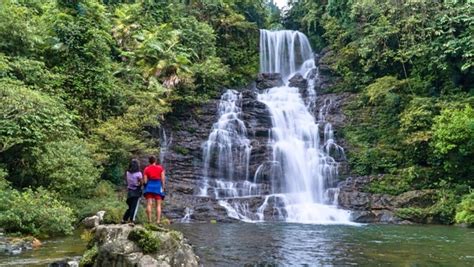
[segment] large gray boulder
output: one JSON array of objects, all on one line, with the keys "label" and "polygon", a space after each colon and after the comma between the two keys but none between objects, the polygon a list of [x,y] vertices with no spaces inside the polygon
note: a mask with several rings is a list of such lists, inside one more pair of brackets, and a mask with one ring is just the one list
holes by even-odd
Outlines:
[{"label": "large gray boulder", "polygon": [[[188,266],[190,267],[199,265],[199,259],[194,253],[192,248],[180,232],[157,227],[156,229],[150,230],[141,226],[117,225],[99,225],[94,230],[94,237],[89,246],[89,250],[85,252],[82,263],[81,264],[85,266],[118,266],[129,267],[162,266]],[[153,242],[157,242],[157,249],[153,251],[144,252],[143,244],[148,245]],[[145,232],[148,236],[145,243],[136,239],[139,234]]]}]

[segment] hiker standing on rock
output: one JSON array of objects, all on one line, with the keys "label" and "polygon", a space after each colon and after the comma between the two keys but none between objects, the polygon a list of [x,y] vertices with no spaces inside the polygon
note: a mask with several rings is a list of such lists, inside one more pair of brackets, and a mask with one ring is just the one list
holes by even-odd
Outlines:
[{"label": "hiker standing on rock", "polygon": [[155,156],[150,156],[149,161],[150,165],[147,166],[144,171],[144,178],[145,186],[144,195],[147,200],[147,204],[146,211],[149,224],[152,222],[152,206],[153,200],[155,200],[156,206],[156,213],[157,218],[156,223],[160,224],[161,218],[161,203],[165,197],[165,171],[163,167],[158,164]]},{"label": "hiker standing on rock", "polygon": [[143,176],[141,172],[140,173],[140,168],[139,163],[137,159],[132,159],[129,165],[129,167],[126,173],[127,191],[127,198],[126,202],[128,206],[128,208],[123,216],[122,223],[125,223],[129,221],[134,224],[139,204],[139,201],[142,194],[142,190],[141,187],[143,183]]}]

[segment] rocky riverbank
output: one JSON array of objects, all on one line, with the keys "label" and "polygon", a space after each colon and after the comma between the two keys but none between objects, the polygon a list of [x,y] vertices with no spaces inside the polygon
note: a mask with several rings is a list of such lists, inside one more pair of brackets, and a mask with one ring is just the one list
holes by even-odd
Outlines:
[{"label": "rocky riverbank", "polygon": [[93,229],[93,239],[89,242],[88,249],[84,254],[81,260],[81,265],[86,266],[146,266],[198,266],[199,259],[194,253],[193,249],[180,232],[154,226],[142,227],[144,226],[133,226],[123,224],[119,225],[100,225]]},{"label": "rocky riverbank", "polygon": [[0,252],[9,255],[17,255],[25,251],[40,247],[42,242],[36,238],[32,236],[22,237],[7,237],[1,228],[0,231]]}]

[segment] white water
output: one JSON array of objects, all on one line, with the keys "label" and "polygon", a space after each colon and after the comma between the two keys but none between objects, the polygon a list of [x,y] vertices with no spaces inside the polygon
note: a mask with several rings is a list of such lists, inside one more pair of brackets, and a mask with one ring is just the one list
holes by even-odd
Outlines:
[{"label": "white water", "polygon": [[286,80],[303,66],[308,59],[312,59],[313,55],[308,39],[303,33],[296,31],[274,31],[260,30],[260,72],[265,73],[280,73],[285,80]]},{"label": "white water", "polygon": [[[250,140],[247,137],[247,130],[244,123],[241,119],[241,107],[240,109],[241,94],[233,90],[228,90],[222,95],[218,110],[219,114],[219,119],[214,125],[207,142],[203,145],[204,164],[203,183],[200,188],[200,196],[208,196],[210,187],[213,190],[215,198],[235,197],[240,195],[234,185],[235,178],[245,181],[249,178],[249,162],[251,150]],[[253,190],[249,187],[247,190]]]},{"label": "white water", "polygon": [[[325,120],[332,104],[331,100],[320,107],[317,120],[310,111],[314,106],[317,95],[314,89],[315,81],[319,78],[313,52],[305,35],[295,31],[273,31],[261,30],[260,45],[260,64],[261,72],[280,72],[286,86],[270,88],[258,95],[258,100],[267,106],[271,114],[273,127],[270,131],[269,145],[272,151],[272,158],[260,165],[255,174],[249,174],[249,163],[251,148],[244,122],[241,117],[240,101],[242,96],[236,91],[229,90],[222,96],[219,107],[219,120],[214,125],[208,140],[204,145],[204,177],[200,195],[205,196],[213,196],[227,211],[229,217],[249,222],[262,221],[267,219],[282,220],[289,222],[332,224],[350,223],[348,211],[337,209],[337,198],[338,190],[334,187],[338,173],[338,163],[331,155],[336,155],[338,159],[344,159],[344,150],[335,143],[332,125]],[[308,81],[306,104],[297,87],[288,87],[288,80],[298,72]],[[265,188],[270,185],[257,183],[261,172],[270,173],[271,189]],[[249,200],[259,196],[262,202],[256,210],[252,210]],[[262,192],[272,192],[266,196]]]}]

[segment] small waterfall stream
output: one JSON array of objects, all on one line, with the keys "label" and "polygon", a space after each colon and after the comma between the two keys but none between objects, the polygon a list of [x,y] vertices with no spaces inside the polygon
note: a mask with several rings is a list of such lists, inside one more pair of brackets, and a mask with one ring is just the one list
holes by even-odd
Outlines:
[{"label": "small waterfall stream", "polygon": [[[317,97],[314,86],[318,78],[318,72],[309,42],[305,35],[296,31],[276,31],[260,30],[260,72],[281,73],[285,85],[268,89],[258,94],[258,100],[266,105],[272,117],[272,127],[268,144],[272,152],[272,157],[260,165],[255,174],[249,174],[249,162],[252,148],[242,116],[241,103],[241,94],[233,90],[226,91],[222,96],[219,107],[219,119],[214,125],[208,140],[203,147],[204,160],[203,179],[200,189],[200,196],[213,196],[227,211],[229,216],[244,221],[265,221],[267,215],[271,213],[271,219],[303,223],[350,223],[348,211],[337,209],[337,199],[338,189],[334,188],[338,172],[338,163],[335,159],[344,159],[344,150],[335,143],[332,125],[325,120],[331,106],[331,100],[319,108],[314,106]],[[306,100],[302,96],[299,88],[288,86],[290,78],[297,73],[307,80]],[[260,172],[270,173],[270,184],[258,183]],[[320,116],[316,119],[311,111],[316,108]],[[261,202],[257,207],[251,205],[256,200]]]}]

